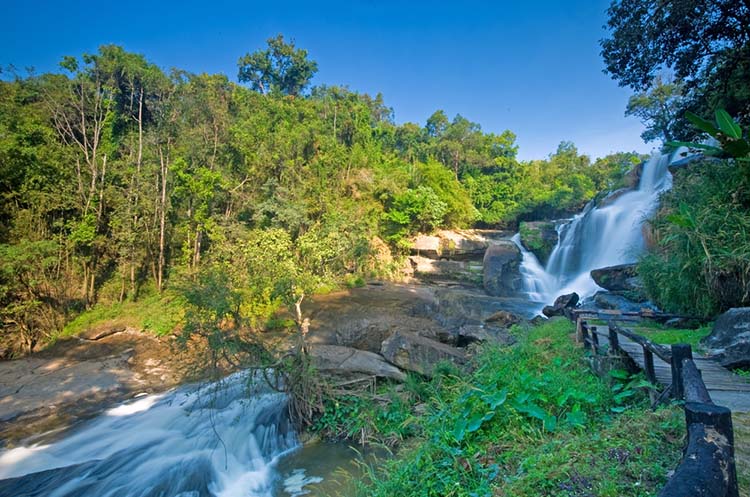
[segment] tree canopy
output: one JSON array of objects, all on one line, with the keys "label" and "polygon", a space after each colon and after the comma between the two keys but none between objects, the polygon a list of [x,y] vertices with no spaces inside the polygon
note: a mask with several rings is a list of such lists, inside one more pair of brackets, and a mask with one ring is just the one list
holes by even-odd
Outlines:
[{"label": "tree canopy", "polygon": [[[746,84],[750,77],[750,2],[743,0],[677,0],[666,2],[659,0],[614,0],[609,8],[607,27],[611,34],[601,42],[606,71],[623,86],[628,86],[638,91],[646,91],[654,87],[657,76],[665,69],[673,70],[677,79],[685,82],[685,96],[679,114],[682,118],[686,109],[701,115],[712,115],[714,108],[724,108],[731,114],[745,121],[750,115],[750,87]],[[678,138],[687,138],[695,131],[681,118],[672,125],[672,133]]]}]

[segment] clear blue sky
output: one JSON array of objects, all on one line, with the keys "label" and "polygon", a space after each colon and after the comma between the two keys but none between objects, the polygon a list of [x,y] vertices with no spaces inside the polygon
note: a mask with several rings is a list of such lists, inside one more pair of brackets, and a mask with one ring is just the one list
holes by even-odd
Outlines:
[{"label": "clear blue sky", "polygon": [[619,88],[602,70],[598,41],[603,36],[608,0],[466,1],[296,1],[233,2],[216,0],[174,2],[142,1],[53,2],[6,0],[3,5],[4,29],[0,31],[0,65],[33,66],[39,72],[55,70],[61,57],[95,51],[100,44],[115,43],[144,56],[165,69],[176,67],[195,72],[223,72],[235,80],[238,56],[263,47],[266,39],[280,32],[307,50],[320,67],[313,84],[347,85],[353,90],[370,93],[382,92],[388,105],[393,107],[397,122],[413,121],[422,124],[436,109],[443,109],[451,118],[457,113],[481,124],[484,130],[498,132],[508,128],[517,134],[521,159],[542,158],[554,151],[561,140],[572,140],[581,151],[596,157],[612,151],[651,150],[639,137],[643,126],[634,118],[625,118],[623,114],[630,90]]}]

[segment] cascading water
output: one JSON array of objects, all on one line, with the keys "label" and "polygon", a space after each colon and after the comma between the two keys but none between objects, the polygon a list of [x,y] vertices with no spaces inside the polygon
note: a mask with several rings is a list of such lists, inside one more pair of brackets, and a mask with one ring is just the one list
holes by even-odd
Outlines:
[{"label": "cascading water", "polygon": [[163,394],[145,396],[131,403],[114,408],[81,427],[68,437],[53,443],[0,451],[0,495],[20,495],[54,497],[155,497],[159,496],[182,497],[248,497],[271,496],[276,475],[273,468],[280,457],[299,446],[288,421],[286,396],[280,393],[256,392],[252,397],[246,396],[248,385],[257,384],[247,373],[238,373],[219,382],[198,387],[185,387]]},{"label": "cascading water", "polygon": [[558,295],[575,292],[584,297],[592,295],[600,289],[589,275],[591,270],[635,261],[644,248],[642,229],[643,221],[655,211],[660,193],[671,187],[671,176],[668,169],[672,157],[678,157],[678,151],[669,156],[655,152],[644,165],[638,188],[634,190],[615,192],[596,205],[592,202],[579,214],[569,221],[558,226],[558,243],[551,254],[546,267],[542,267],[534,255],[523,248],[517,234],[514,240],[521,248],[523,257],[521,269],[525,292],[532,301],[550,304]]}]

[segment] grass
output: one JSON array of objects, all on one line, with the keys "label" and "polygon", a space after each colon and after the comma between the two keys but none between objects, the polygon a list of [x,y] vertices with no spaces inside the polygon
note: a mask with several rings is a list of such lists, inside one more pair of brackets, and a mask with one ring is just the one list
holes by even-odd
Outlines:
[{"label": "grass", "polygon": [[159,336],[171,333],[181,322],[184,309],[184,300],[178,296],[167,292],[162,295],[156,293],[148,295],[135,302],[129,301],[107,305],[99,304],[93,308],[80,314],[66,325],[59,337],[65,337],[77,335],[87,330],[105,326],[129,326],[137,329],[150,331]]},{"label": "grass", "polygon": [[680,458],[684,434],[681,410],[671,407],[652,412],[641,389],[643,382],[617,372],[606,382],[591,374],[582,351],[572,340],[573,326],[565,320],[552,320],[538,327],[526,330],[516,329],[520,342],[511,348],[484,346],[476,353],[473,373],[463,374],[446,365],[430,382],[413,377],[405,385],[384,388],[377,397],[391,400],[377,403],[355,397],[332,400],[316,428],[324,434],[376,441],[399,447],[395,457],[370,470],[357,495],[416,497],[530,496],[602,497],[655,495]]},{"label": "grass", "polygon": [[700,341],[711,333],[712,327],[707,325],[696,329],[674,329],[668,328],[652,323],[645,323],[634,328],[635,332],[651,340],[655,343],[668,345],[680,343],[685,343],[690,344],[693,350],[700,350],[703,348]]}]

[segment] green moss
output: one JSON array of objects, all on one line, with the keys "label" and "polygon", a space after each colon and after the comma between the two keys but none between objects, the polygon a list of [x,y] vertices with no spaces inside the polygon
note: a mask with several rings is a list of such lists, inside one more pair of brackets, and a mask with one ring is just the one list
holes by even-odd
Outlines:
[{"label": "green moss", "polygon": [[546,262],[554,249],[556,242],[553,237],[545,236],[545,233],[554,232],[555,228],[554,223],[548,222],[535,222],[533,223],[521,222],[519,226],[520,237],[524,246],[530,251],[535,254],[542,263]]},{"label": "green moss", "polygon": [[680,343],[686,343],[691,345],[694,350],[701,350],[700,340],[711,334],[711,326],[706,326],[696,329],[675,329],[667,328],[652,324],[644,324],[635,328],[636,332],[648,338],[656,343],[669,345]]}]

